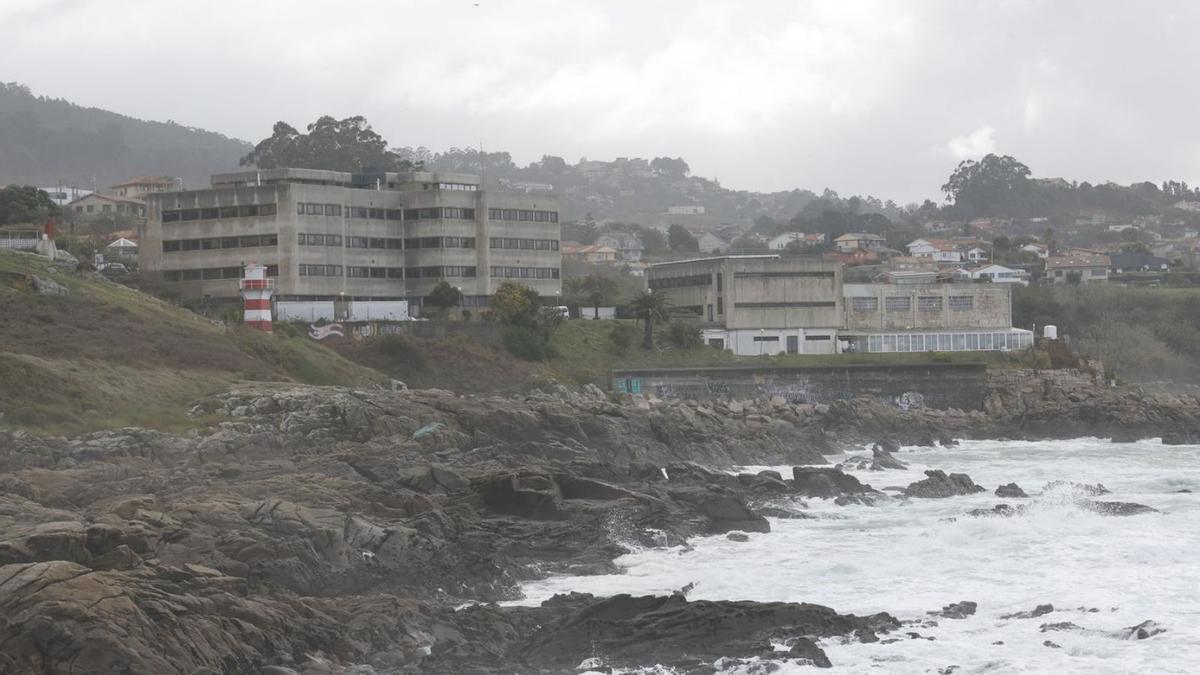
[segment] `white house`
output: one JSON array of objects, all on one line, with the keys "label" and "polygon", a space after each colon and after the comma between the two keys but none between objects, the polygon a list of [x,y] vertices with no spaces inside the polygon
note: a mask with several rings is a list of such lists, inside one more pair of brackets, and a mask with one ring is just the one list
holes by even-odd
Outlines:
[{"label": "white house", "polygon": [[868,233],[847,233],[834,239],[834,244],[837,250],[844,253],[850,253],[860,248],[867,250],[874,250],[886,246],[886,238],[882,236]]},{"label": "white house", "polygon": [[968,270],[971,280],[985,280],[995,283],[1016,283],[1027,286],[1029,282],[1025,271],[1012,269],[1001,265],[994,264]]},{"label": "white house", "polygon": [[771,239],[768,243],[768,248],[772,250],[783,250],[790,244],[794,242],[799,242],[802,247],[805,243],[805,233],[799,232],[786,232]]},{"label": "white house", "polygon": [[727,247],[729,243],[720,237],[710,232],[703,232],[697,238],[699,245],[699,252],[707,254],[715,253]]},{"label": "white house", "polygon": [[1036,254],[1039,258],[1044,259],[1048,257],[1048,247],[1042,244],[1034,243],[1030,243],[1020,247],[1022,252],[1032,253]]},{"label": "white house", "polygon": [[910,256],[917,257],[931,257],[936,249],[932,241],[919,238],[907,244],[906,248],[908,249]]},{"label": "white house", "polygon": [[967,248],[966,255],[967,260],[974,262],[981,262],[989,260],[990,258],[989,252],[984,248],[978,246]]},{"label": "white house", "polygon": [[640,260],[644,251],[644,245],[640,238],[635,234],[623,232],[606,232],[597,237],[595,244],[609,247],[617,251],[621,260],[635,262]]}]

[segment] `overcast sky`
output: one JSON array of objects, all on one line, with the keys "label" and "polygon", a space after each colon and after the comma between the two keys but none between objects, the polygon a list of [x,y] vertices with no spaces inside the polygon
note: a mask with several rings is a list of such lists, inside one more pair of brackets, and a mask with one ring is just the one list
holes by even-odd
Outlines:
[{"label": "overcast sky", "polygon": [[40,93],[147,119],[170,120],[257,142],[281,119],[299,128],[321,115],[365,115],[392,144],[442,148],[483,144],[486,150],[509,150],[520,165],[552,153],[568,160],[682,155],[698,176],[717,177],[725,187],[759,190],[825,187],[905,202],[939,195],[939,187],[959,160],[993,151],[1018,157],[1038,175],[1123,183],[1174,178],[1200,184],[1200,45],[1200,2],[1004,1],[748,1],[356,0],[347,3],[324,0],[0,0],[0,80],[24,82]]}]

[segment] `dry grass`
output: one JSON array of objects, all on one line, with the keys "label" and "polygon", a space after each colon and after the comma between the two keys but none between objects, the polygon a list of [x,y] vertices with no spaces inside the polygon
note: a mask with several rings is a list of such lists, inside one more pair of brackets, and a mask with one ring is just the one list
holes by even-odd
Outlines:
[{"label": "dry grass", "polygon": [[[305,338],[270,335],[241,327],[227,328],[145,294],[101,280],[85,278],[33,256],[0,252],[0,349],[0,425],[30,429],[41,433],[58,434],[130,425],[177,429],[198,424],[185,413],[195,399],[219,391],[240,380],[296,381],[311,384],[358,386],[381,383],[387,378]],[[51,278],[70,290],[66,296],[42,296],[30,289],[26,280],[30,274]]]}]

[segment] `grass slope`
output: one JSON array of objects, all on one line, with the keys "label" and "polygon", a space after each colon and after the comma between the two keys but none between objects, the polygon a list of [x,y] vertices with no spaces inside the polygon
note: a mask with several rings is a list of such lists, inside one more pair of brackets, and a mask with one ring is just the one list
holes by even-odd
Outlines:
[{"label": "grass slope", "polygon": [[[134,290],[99,279],[85,278],[36,256],[0,251],[0,406],[0,425],[58,434],[131,425],[177,429],[195,424],[185,413],[194,399],[246,380],[294,381],[313,384],[363,385],[385,381],[382,375],[347,360],[307,338],[274,336],[241,327],[228,328]],[[69,290],[64,296],[40,295],[29,286],[30,275],[52,279]]]}]

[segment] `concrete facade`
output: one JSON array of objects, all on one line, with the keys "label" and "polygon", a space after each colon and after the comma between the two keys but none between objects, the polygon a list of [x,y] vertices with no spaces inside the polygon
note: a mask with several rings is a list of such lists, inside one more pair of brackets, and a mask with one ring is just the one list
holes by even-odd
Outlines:
[{"label": "concrete facade", "polygon": [[842,265],[814,258],[756,255],[717,257],[657,264],[647,269],[648,287],[664,292],[677,311],[687,312],[698,318],[705,330],[705,340],[741,354],[828,353],[835,351],[834,338],[841,323],[842,303]]},{"label": "concrete facade", "polygon": [[421,172],[362,174],[306,169],[276,169],[213,175],[211,189],[147,194],[147,224],[142,228],[139,257],[144,271],[158,272],[186,298],[223,298],[235,296],[241,266],[251,261],[267,265],[277,284],[277,298],[299,300],[328,300],[340,297],[379,300],[408,300],[416,305],[442,280],[462,290],[465,306],[482,306],[502,281],[516,281],[549,298],[561,293],[560,228],[555,197],[542,194],[493,193],[483,190],[478,176]]},{"label": "concrete facade", "polygon": [[648,287],[664,294],[677,313],[697,320],[706,344],[728,349],[740,355],[815,354],[859,352],[1010,350],[1032,345],[1032,332],[1012,328],[1011,286],[1006,284],[893,283],[843,284],[843,265],[822,259],[773,255],[716,257],[657,264],[648,268]]}]

